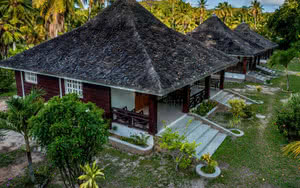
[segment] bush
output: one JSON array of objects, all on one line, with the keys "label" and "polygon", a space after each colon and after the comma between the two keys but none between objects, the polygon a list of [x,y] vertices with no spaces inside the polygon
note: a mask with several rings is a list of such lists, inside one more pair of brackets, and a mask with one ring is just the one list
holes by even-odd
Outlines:
[{"label": "bush", "polygon": [[[166,130],[159,139],[159,144],[162,149],[167,149],[176,164],[175,168],[177,172],[179,168],[185,169],[189,167],[192,163],[192,160],[196,153],[196,148],[201,144],[196,144],[196,142],[194,141],[190,143],[191,142],[188,142],[185,135],[180,135],[177,131],[173,132],[171,128],[166,128]],[[186,127],[188,127],[191,122],[191,120],[187,125]]]},{"label": "bush", "polygon": [[254,105],[250,104],[252,105],[246,105],[243,109],[244,116],[242,117],[248,119],[254,117],[255,116],[255,112]]},{"label": "bush", "polygon": [[49,160],[52,163],[58,168],[63,179],[66,187],[75,187],[75,182],[79,183],[76,179],[83,173],[79,165],[91,164],[94,156],[101,150],[103,145],[108,141],[108,125],[103,118],[104,110],[100,109],[93,103],[83,103],[74,93],[61,98],[57,97],[53,97],[48,103],[35,117],[31,118],[30,122],[32,126],[32,132],[34,137],[40,145],[46,149]]},{"label": "bush", "polygon": [[285,134],[289,138],[300,138],[300,96],[299,94],[295,94],[289,99],[287,103],[282,106],[281,107],[281,108],[276,110],[276,114],[275,125],[277,125],[281,133]]},{"label": "bush", "polygon": [[209,101],[205,101],[200,104],[193,112],[194,113],[195,113],[201,116],[204,116],[216,106],[217,106],[218,103],[216,101],[208,100]]},{"label": "bush", "polygon": [[245,100],[237,98],[235,98],[228,101],[228,102],[231,107],[230,112],[233,114],[234,118],[240,118],[244,116],[245,115],[244,113],[244,109],[246,106]]},{"label": "bush", "polygon": [[9,70],[1,69],[0,67],[0,92],[6,91],[10,89],[12,84],[13,84],[14,80],[14,72]]},{"label": "bush", "polygon": [[151,136],[148,136],[144,134],[141,133],[140,135],[131,135],[130,138],[126,137],[121,137],[121,140],[131,143],[135,145],[136,145],[140,146],[145,147],[147,146],[147,142],[150,137]]}]

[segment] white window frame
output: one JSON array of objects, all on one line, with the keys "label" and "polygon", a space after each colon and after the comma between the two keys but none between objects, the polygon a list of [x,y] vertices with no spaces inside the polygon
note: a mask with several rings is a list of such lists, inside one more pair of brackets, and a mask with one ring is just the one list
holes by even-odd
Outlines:
[{"label": "white window frame", "polygon": [[37,74],[29,72],[25,72],[25,81],[29,83],[36,84],[38,83],[37,78]]},{"label": "white window frame", "polygon": [[83,98],[83,86],[82,82],[78,81],[65,79],[65,94],[75,93],[81,98]]}]

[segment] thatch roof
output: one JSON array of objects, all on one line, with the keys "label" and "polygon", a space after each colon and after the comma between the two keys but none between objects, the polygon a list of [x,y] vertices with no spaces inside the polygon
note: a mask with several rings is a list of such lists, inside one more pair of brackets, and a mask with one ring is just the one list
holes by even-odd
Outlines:
[{"label": "thatch roof", "polygon": [[261,46],[267,50],[269,49],[273,49],[279,46],[275,43],[265,38],[254,31],[252,30],[251,29],[248,24],[244,23],[243,23],[239,25],[233,30],[245,39],[245,40],[253,42]]},{"label": "thatch roof", "polygon": [[34,47],[7,60],[0,62],[0,67],[9,68],[16,70],[28,70],[36,73],[56,76],[57,77],[77,79],[86,82],[117,88],[141,92],[161,96],[190,84],[207,76],[237,63],[237,59],[230,57],[219,51],[212,48],[207,48],[200,42],[168,28],[138,3],[133,0],[118,0],[114,4],[107,8],[93,19],[84,25],[72,31]]},{"label": "thatch roof", "polygon": [[194,30],[190,33],[187,34],[198,40],[203,42],[208,47],[213,47],[229,55],[245,57],[251,57],[263,53],[264,49],[260,46],[254,43],[250,43],[249,41],[245,41],[244,39],[229,28],[215,15],[213,15],[200,25]]}]

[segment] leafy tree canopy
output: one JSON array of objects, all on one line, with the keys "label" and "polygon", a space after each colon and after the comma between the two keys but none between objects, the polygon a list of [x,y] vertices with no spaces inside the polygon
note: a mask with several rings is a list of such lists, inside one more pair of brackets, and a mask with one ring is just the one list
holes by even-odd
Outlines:
[{"label": "leafy tree canopy", "polygon": [[84,165],[87,163],[92,164],[92,159],[107,141],[108,135],[108,124],[103,118],[104,110],[100,109],[93,103],[83,103],[74,93],[61,98],[57,97],[53,97],[48,103],[37,115],[38,116],[32,118],[31,121],[33,128],[33,135],[41,146],[46,148],[49,159],[55,166],[59,168],[61,174],[65,182],[66,187],[74,187],[76,180],[79,185],[77,178],[83,173],[79,165]]},{"label": "leafy tree canopy", "polygon": [[273,31],[273,38],[280,37],[281,45],[284,49],[290,47],[290,44],[299,40],[300,40],[300,0],[286,0],[284,4],[278,9],[275,12],[270,18],[268,21],[268,28]]}]

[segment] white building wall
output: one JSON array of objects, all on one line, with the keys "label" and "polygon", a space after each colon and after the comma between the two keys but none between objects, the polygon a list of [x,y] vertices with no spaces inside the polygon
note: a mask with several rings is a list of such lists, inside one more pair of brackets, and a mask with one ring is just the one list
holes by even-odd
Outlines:
[{"label": "white building wall", "polygon": [[112,107],[118,108],[122,108],[126,106],[127,106],[128,110],[131,110],[135,108],[135,93],[133,92],[117,89],[111,88],[111,99]]}]

